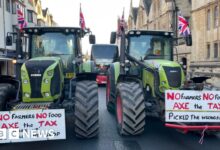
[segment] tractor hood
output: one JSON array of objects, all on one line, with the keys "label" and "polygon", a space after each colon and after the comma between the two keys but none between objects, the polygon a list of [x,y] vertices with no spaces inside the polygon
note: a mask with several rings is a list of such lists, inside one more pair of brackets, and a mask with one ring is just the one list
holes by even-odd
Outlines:
[{"label": "tractor hood", "polygon": [[29,60],[24,63],[21,68],[21,74],[23,98],[23,102],[46,102],[53,101],[59,98],[61,94],[61,88],[64,81],[62,72],[61,70],[62,66],[61,61],[62,63],[61,58],[57,57],[37,57]]},{"label": "tractor hood", "polygon": [[144,60],[144,62],[146,65],[155,69],[159,69],[164,66],[175,67],[180,67],[180,66],[177,62],[166,60],[159,59],[155,59],[153,60]]},{"label": "tractor hood", "polygon": [[155,87],[154,89],[156,93],[163,93],[168,89],[179,89],[182,85],[185,79],[185,76],[181,66],[176,62],[167,60],[155,59],[153,60],[146,60],[144,61],[145,65],[155,70],[155,74],[153,74],[151,73],[146,70],[144,70],[143,75],[144,79],[144,84],[147,85],[151,85],[151,87]]}]

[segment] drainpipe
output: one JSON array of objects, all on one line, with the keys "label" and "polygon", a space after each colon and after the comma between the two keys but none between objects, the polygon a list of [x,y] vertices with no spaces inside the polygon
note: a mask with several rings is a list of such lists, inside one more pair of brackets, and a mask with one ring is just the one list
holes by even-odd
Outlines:
[{"label": "drainpipe", "polygon": [[173,11],[172,16],[173,20],[172,21],[173,27],[172,28],[174,29],[172,29],[175,36],[176,37],[178,37],[178,33],[177,29],[178,19],[177,20],[178,16],[177,12],[178,14],[178,9],[176,5],[176,1],[174,0],[172,2]]},{"label": "drainpipe", "polygon": [[[173,11],[172,16],[173,20],[172,18],[172,24],[173,24],[172,28],[174,35],[175,38],[178,39],[178,27],[177,29],[178,21],[178,9],[176,5],[176,1],[174,0],[172,2],[172,9],[173,9],[172,13]],[[176,55],[177,63],[179,61],[178,58],[178,51],[176,47],[175,48],[176,50]],[[177,46],[178,44],[178,40],[175,40],[174,44],[176,45],[174,46]]]},{"label": "drainpipe", "polygon": [[[4,48],[7,56],[6,43],[6,30],[5,25],[6,27],[5,20],[5,9],[6,5],[5,7],[5,1],[3,0],[3,8],[2,6],[3,10],[3,24],[4,36],[3,34],[4,38]],[[9,62],[5,61],[6,69],[6,75],[8,75],[8,63]]]}]

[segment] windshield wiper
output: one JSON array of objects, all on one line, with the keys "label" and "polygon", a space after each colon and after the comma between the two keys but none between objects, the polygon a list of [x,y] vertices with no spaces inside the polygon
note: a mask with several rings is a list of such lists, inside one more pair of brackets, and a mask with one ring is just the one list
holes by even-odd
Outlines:
[{"label": "windshield wiper", "polygon": [[46,55],[49,56],[54,56],[67,55],[72,55],[74,54],[70,54],[58,53],[60,54],[56,53],[50,53]]},{"label": "windshield wiper", "polygon": [[166,57],[167,56],[171,56],[169,55],[157,55],[153,54],[149,54],[145,56],[144,59],[144,60],[149,59],[157,58],[157,59]]}]

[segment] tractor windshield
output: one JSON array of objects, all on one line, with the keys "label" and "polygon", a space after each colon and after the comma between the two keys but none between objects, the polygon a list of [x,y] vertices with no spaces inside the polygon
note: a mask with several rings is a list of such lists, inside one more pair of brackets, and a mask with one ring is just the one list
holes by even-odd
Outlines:
[{"label": "tractor windshield", "polygon": [[32,38],[31,58],[37,57],[48,56],[54,56],[61,55],[59,56],[70,55],[74,55],[75,45],[74,40],[75,42],[75,35],[71,34],[66,35],[66,34],[56,32],[54,33],[47,33],[46,31],[46,33],[38,35],[33,35]]},{"label": "tractor windshield", "polygon": [[91,55],[91,59],[95,61],[97,65],[98,64],[109,64],[113,62],[117,55],[118,51],[118,50],[117,46],[111,45],[94,45],[92,46]]},{"label": "tractor windshield", "polygon": [[129,54],[137,59],[162,59],[171,60],[172,58],[172,46],[170,40],[170,38],[165,36],[151,35],[141,35],[139,36],[133,36],[129,38]]}]

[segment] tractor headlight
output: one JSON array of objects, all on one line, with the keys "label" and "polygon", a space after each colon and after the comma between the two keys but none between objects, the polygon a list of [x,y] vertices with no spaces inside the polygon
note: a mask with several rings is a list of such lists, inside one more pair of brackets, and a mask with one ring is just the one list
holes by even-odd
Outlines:
[{"label": "tractor headlight", "polygon": [[49,76],[53,76],[53,70],[49,70],[48,72],[47,70],[47,75]]},{"label": "tractor headlight", "polygon": [[49,80],[48,79],[44,79],[44,83],[48,84],[49,82]]},{"label": "tractor headlight", "polygon": [[49,97],[50,95],[50,94],[46,92],[45,94],[44,92],[45,97]]},{"label": "tractor headlight", "polygon": [[26,79],[24,79],[23,83],[26,84],[28,84],[28,80]]},{"label": "tractor headlight", "polygon": [[162,85],[166,85],[166,81],[162,81],[161,84]]},{"label": "tractor headlight", "polygon": [[165,87],[161,87],[160,90],[163,92],[165,92],[166,88]]},{"label": "tractor headlight", "polygon": [[24,96],[28,98],[30,98],[30,94],[28,93],[24,93]]}]

